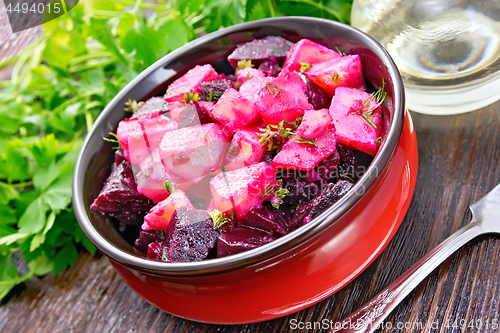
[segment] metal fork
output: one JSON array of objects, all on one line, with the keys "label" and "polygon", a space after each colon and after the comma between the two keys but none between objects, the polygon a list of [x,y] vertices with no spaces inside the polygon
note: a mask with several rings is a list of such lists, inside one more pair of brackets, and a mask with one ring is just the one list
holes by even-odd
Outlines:
[{"label": "metal fork", "polygon": [[374,331],[381,326],[383,321],[390,313],[415,287],[447,258],[453,253],[465,244],[474,238],[480,235],[490,233],[500,233],[500,185],[498,185],[484,197],[469,207],[472,213],[471,222],[453,234],[412,266],[386,288],[359,309],[341,321],[336,323],[328,333],[341,332],[369,333]]}]

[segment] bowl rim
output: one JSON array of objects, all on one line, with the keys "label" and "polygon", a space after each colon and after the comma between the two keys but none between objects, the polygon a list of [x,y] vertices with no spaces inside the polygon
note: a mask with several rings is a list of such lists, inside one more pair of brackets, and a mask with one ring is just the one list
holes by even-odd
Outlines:
[{"label": "bowl rim", "polygon": [[[263,19],[234,25],[211,33],[196,39],[182,46],[163,57],[142,72],[130,82],[114,97],[97,118],[88,134],[80,150],[74,169],[72,190],[74,211],[81,228],[96,247],[112,260],[125,266],[155,275],[180,276],[201,276],[222,273],[266,262],[275,257],[287,252],[317,235],[332,225],[351,209],[360,199],[376,182],[382,172],[387,166],[396,148],[402,131],[405,114],[405,101],[403,85],[398,69],[389,54],[376,40],[354,27],[335,21],[312,17],[289,16]],[[89,141],[103,121],[105,117],[114,107],[132,88],[159,68],[165,66],[179,58],[185,53],[205,43],[220,39],[226,35],[258,28],[269,23],[273,24],[286,22],[301,23],[299,22],[317,23],[344,31],[347,40],[350,35],[356,35],[358,39],[378,57],[386,67],[393,82],[393,88],[394,116],[385,141],[367,171],[363,176],[347,194],[321,214],[305,225],[288,234],[260,247],[244,252],[225,257],[193,262],[162,262],[126,253],[109,242],[99,233],[90,220],[84,202],[83,193],[85,173],[90,157],[86,156]],[[86,162],[86,167],[82,167],[82,161]]]}]

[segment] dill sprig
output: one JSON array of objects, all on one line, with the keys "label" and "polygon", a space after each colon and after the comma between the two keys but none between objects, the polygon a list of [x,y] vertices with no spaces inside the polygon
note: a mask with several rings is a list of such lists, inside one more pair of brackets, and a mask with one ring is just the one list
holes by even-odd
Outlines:
[{"label": "dill sprig", "polygon": [[279,95],[282,91],[283,92],[285,91],[281,88],[269,82],[267,84],[266,82],[266,87],[269,94]]},{"label": "dill sprig", "polygon": [[300,71],[303,72],[313,67],[313,65],[312,64],[304,63],[300,62],[301,68],[300,66]]},{"label": "dill sprig", "polygon": [[294,142],[302,144],[310,144],[317,148],[318,147],[314,139],[306,139],[296,134],[293,134],[292,137],[294,140]]},{"label": "dill sprig", "polygon": [[134,113],[145,103],[142,101],[138,102],[134,100],[129,99],[128,101],[124,103],[125,106],[124,111],[126,112],[130,112]]},{"label": "dill sprig", "polygon": [[[384,91],[385,87],[385,82],[382,78],[382,85],[376,92],[372,94],[363,101],[362,105],[362,109],[355,112],[352,114],[361,114],[362,118],[373,128],[376,130],[378,128],[376,124],[372,121],[371,117],[372,118],[382,117],[382,115],[374,115],[375,110],[380,107],[383,103],[388,93]],[[375,106],[370,106],[373,101],[377,101]]]},{"label": "dill sprig", "polygon": [[111,143],[115,143],[119,145],[112,148],[116,150],[117,150],[121,148],[117,134],[111,132],[107,133],[112,136],[115,139],[103,137],[103,140]]},{"label": "dill sprig", "polygon": [[219,210],[215,209],[213,210],[208,212],[213,222],[214,228],[214,229],[218,229],[224,225],[225,224],[229,222],[229,219]]},{"label": "dill sprig", "polygon": [[347,179],[349,181],[354,184],[355,182],[353,178],[351,177],[355,177],[350,173],[346,173],[342,175],[342,177]]},{"label": "dill sprig", "polygon": [[343,77],[339,74],[336,72],[332,74],[332,79],[331,79],[334,83],[338,83],[342,81],[343,79]]},{"label": "dill sprig", "polygon": [[264,199],[266,197],[272,194],[272,198],[270,200],[273,207],[278,209],[281,204],[283,203],[283,199],[289,191],[286,189],[282,187],[282,180],[278,180],[275,184],[275,180],[274,179],[269,182],[264,189],[263,193],[261,194],[260,199]]},{"label": "dill sprig", "polygon": [[284,127],[285,121],[281,121],[278,125],[269,124],[264,128],[258,128],[261,133],[257,133],[258,136],[260,136],[259,142],[263,146],[267,145],[269,151],[274,150],[279,150],[289,137],[293,134],[292,129]]},{"label": "dill sprig", "polygon": [[179,186],[179,185],[167,179],[164,179],[162,183],[164,187],[167,192],[172,193],[175,191],[175,186]]},{"label": "dill sprig", "polygon": [[346,56],[346,53],[342,52],[338,47],[335,47],[335,48],[337,52],[338,53],[342,56]]}]

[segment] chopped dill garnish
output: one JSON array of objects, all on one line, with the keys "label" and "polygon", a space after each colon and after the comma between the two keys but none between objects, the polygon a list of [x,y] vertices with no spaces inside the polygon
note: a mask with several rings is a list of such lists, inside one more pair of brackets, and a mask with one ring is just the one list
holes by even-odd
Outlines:
[{"label": "chopped dill garnish", "polygon": [[284,90],[272,83],[268,82],[266,85],[267,90],[269,94],[279,95],[282,92],[284,92]]},{"label": "chopped dill garnish", "polygon": [[354,176],[350,173],[346,173],[342,175],[342,177],[347,179],[348,180],[352,183],[354,184],[355,183],[354,179],[350,176]]},{"label": "chopped dill garnish", "polygon": [[336,72],[332,75],[332,80],[334,83],[338,83],[341,82],[343,78]]},{"label": "chopped dill garnish", "polygon": [[213,221],[214,229],[218,229],[224,225],[225,224],[229,222],[229,219],[226,217],[224,215],[220,210],[215,209],[213,210],[208,212],[208,213]]},{"label": "chopped dill garnish", "polygon": [[[363,118],[372,128],[377,129],[377,126],[370,118],[382,117],[382,115],[374,115],[375,110],[380,107],[383,103],[388,93],[384,91],[385,87],[385,82],[382,78],[382,85],[376,92],[372,94],[363,101],[362,105],[363,105],[362,109],[355,112],[352,114],[360,114]],[[374,101],[378,103],[374,106],[370,107],[370,104]]]},{"label": "chopped dill garnish", "polygon": [[304,63],[300,62],[301,68],[300,66],[300,71],[302,72],[307,70],[313,67],[313,65],[312,64]]},{"label": "chopped dill garnish", "polygon": [[378,148],[381,144],[382,142],[382,137],[377,137],[376,142]]},{"label": "chopped dill garnish", "polygon": [[172,193],[175,191],[175,186],[177,186],[179,185],[167,179],[164,179],[162,183],[164,187],[167,192]]},{"label": "chopped dill garnish", "polygon": [[310,144],[317,148],[318,147],[314,139],[306,139],[296,134],[292,135],[292,137],[294,140],[294,142],[302,144]]},{"label": "chopped dill garnish", "polygon": [[263,146],[267,145],[269,151],[274,150],[279,150],[286,141],[293,133],[291,129],[284,127],[285,121],[281,121],[278,125],[269,124],[264,128],[259,128],[260,133],[256,133],[260,138],[259,142]]},{"label": "chopped dill garnish", "polygon": [[275,184],[275,179],[271,180],[269,184],[267,184],[263,192],[260,197],[260,199],[263,199],[268,196],[274,194],[274,196],[269,200],[271,200],[271,204],[273,207],[278,209],[281,204],[283,203],[283,199],[289,191],[287,189],[283,188],[282,187],[282,180],[278,180]]},{"label": "chopped dill garnish", "polygon": [[107,138],[103,137],[103,140],[111,143],[115,143],[119,145],[112,148],[112,149],[116,150],[120,149],[121,146],[120,145],[117,134],[110,132],[108,134],[115,138],[114,139],[110,138]]},{"label": "chopped dill garnish", "polygon": [[338,53],[342,56],[346,56],[346,53],[345,53],[341,51],[340,50],[338,47],[335,47],[335,48],[337,52]]},{"label": "chopped dill garnish", "polygon": [[161,260],[163,261],[167,261],[167,254],[168,248],[166,247],[164,247],[162,253]]}]

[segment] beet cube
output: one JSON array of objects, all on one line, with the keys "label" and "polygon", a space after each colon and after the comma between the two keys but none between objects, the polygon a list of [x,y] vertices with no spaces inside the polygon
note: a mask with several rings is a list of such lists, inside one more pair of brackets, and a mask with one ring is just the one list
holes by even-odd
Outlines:
[{"label": "beet cube", "polygon": [[258,70],[262,71],[264,73],[268,76],[273,77],[277,77],[279,74],[281,70],[278,61],[274,58],[270,58],[272,59],[265,60],[259,65]]},{"label": "beet cube", "polygon": [[252,60],[253,63],[258,63],[264,60],[274,58],[285,58],[288,54],[290,47],[294,44],[279,36],[268,36],[262,39],[256,39],[250,42],[238,45],[236,49],[228,56],[228,60],[235,69],[239,60]]},{"label": "beet cube", "polygon": [[222,257],[243,252],[249,250],[256,248],[271,242],[276,239],[271,232],[265,231],[260,229],[256,229],[243,227],[237,227],[229,226],[222,231],[217,241],[217,257]]},{"label": "beet cube", "polygon": [[308,222],[325,211],[342,197],[354,186],[350,181],[340,180],[334,184],[328,184],[308,203],[298,207],[292,220],[292,225],[297,226],[297,227]]},{"label": "beet cube", "polygon": [[141,230],[139,234],[139,237],[135,240],[134,247],[138,250],[144,253],[147,253],[149,244],[154,243],[158,243],[164,240],[166,235],[165,232],[158,230]]},{"label": "beet cube", "polygon": [[211,81],[204,82],[200,85],[199,94],[202,101],[207,101],[216,103],[226,90],[236,87],[235,86],[234,82],[228,79],[219,79]]},{"label": "beet cube", "polygon": [[290,225],[289,220],[283,212],[278,209],[265,206],[260,207],[255,207],[250,210],[242,219],[236,221],[235,225],[248,228],[255,229],[263,230],[271,233],[277,238],[283,236],[290,231]]},{"label": "beet cube", "polygon": [[166,259],[172,261],[180,261],[184,262],[191,261],[199,261],[205,259],[210,251],[215,246],[219,232],[213,228],[213,221],[206,211],[185,207],[180,207],[174,212],[173,220],[169,227],[168,234],[170,245]]},{"label": "beet cube", "polygon": [[98,211],[127,224],[138,226],[142,223],[143,218],[152,206],[147,198],[138,192],[136,183],[134,179],[131,167],[129,162],[124,160],[113,170],[107,179],[100,193],[91,206],[91,209]]}]

